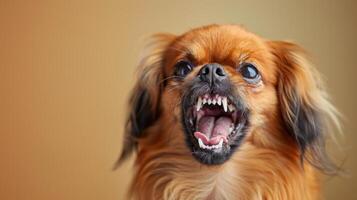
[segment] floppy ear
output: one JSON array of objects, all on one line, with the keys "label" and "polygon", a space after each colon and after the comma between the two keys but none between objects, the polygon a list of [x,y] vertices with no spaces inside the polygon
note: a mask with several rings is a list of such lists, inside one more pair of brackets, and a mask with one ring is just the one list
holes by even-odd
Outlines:
[{"label": "floppy ear", "polygon": [[135,86],[132,92],[129,103],[129,114],[126,123],[124,137],[123,150],[114,168],[117,168],[136,148],[137,144],[137,140],[145,135],[144,132],[147,128],[154,124],[159,117],[160,113],[160,94],[162,90],[163,73],[162,62],[165,51],[167,47],[173,40],[176,36],[169,34],[156,34],[151,38],[152,40],[147,46],[138,68],[138,73],[139,75]]},{"label": "floppy ear", "polygon": [[325,138],[332,129],[331,125],[339,126],[337,115],[337,111],[329,101],[326,92],[324,91],[320,76],[316,70],[309,61],[306,54],[302,48],[295,44],[287,42],[275,41],[270,41],[269,45],[274,56],[275,62],[278,66],[279,76],[277,89],[279,102],[281,107],[281,115],[287,131],[296,141],[300,151],[301,161],[306,160],[319,169],[326,173],[335,173],[336,168],[327,155],[325,149]]}]

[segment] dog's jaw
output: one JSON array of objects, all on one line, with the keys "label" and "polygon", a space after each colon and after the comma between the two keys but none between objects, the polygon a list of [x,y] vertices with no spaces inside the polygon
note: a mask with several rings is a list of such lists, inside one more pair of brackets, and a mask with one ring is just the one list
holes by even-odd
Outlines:
[{"label": "dog's jaw", "polygon": [[231,90],[219,90],[219,93],[211,90],[202,93],[202,90],[192,90],[192,92],[185,95],[182,100],[182,125],[183,125],[186,137],[186,143],[191,150],[194,157],[200,162],[207,165],[214,165],[221,164],[227,161],[241,143],[245,136],[248,129],[249,121],[249,113],[248,109],[244,107],[242,102]]}]

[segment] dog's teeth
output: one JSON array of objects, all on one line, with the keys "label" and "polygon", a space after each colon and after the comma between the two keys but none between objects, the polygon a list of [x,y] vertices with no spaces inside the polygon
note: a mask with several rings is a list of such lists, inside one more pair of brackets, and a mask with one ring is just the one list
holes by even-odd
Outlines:
[{"label": "dog's teeth", "polygon": [[217,104],[220,105],[221,105],[221,100],[222,100],[220,96],[217,98]]},{"label": "dog's teeth", "polygon": [[203,105],[207,103],[207,101],[204,97],[203,100],[202,104],[203,102],[202,106]]},{"label": "dog's teeth", "polygon": [[232,104],[229,104],[228,107],[229,111],[232,112],[236,109],[235,108]]},{"label": "dog's teeth", "polygon": [[213,105],[217,104],[216,103],[216,99],[213,99],[212,102]]},{"label": "dog's teeth", "polygon": [[210,98],[209,98],[207,103],[208,103],[209,106],[212,102]]},{"label": "dog's teeth", "polygon": [[223,144],[223,137],[218,144],[214,145],[205,145],[201,139],[199,137],[198,139],[198,143],[200,148],[205,149],[209,149],[209,150],[222,148]]},{"label": "dog's teeth", "polygon": [[198,141],[200,148],[205,148],[205,146],[203,142],[199,137],[198,140]]},{"label": "dog's teeth", "polygon": [[227,105],[228,107],[227,102],[227,97],[223,97],[222,100],[222,104],[225,112],[227,112]]},{"label": "dog's teeth", "polygon": [[237,126],[237,128],[236,126],[234,130],[239,130],[241,128],[241,124],[239,123]]},{"label": "dog's teeth", "polygon": [[223,144],[223,138],[222,138],[217,146],[217,148],[222,148]]},{"label": "dog's teeth", "polygon": [[199,111],[201,109],[202,105],[202,99],[203,98],[199,97],[197,103],[197,111]]}]

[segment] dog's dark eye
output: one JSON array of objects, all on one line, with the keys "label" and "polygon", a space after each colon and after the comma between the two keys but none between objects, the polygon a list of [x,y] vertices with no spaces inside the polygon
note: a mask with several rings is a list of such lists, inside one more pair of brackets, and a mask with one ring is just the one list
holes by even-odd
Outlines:
[{"label": "dog's dark eye", "polygon": [[260,80],[260,76],[259,72],[256,67],[252,64],[249,63],[245,63],[241,66],[240,71],[240,72],[245,80],[252,83],[257,82]]},{"label": "dog's dark eye", "polygon": [[179,61],[175,66],[175,75],[177,76],[184,77],[192,71],[192,67],[193,68],[191,63],[187,61]]}]

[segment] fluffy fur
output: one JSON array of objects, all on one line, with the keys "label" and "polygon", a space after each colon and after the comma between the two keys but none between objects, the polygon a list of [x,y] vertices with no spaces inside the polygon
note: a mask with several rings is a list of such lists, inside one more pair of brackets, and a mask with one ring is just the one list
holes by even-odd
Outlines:
[{"label": "fluffy fur", "polygon": [[[294,43],[266,40],[236,25],[211,25],[191,30],[180,36],[161,34],[155,36],[139,66],[139,77],[130,100],[130,112],[127,124],[123,151],[118,163],[122,163],[133,150],[137,150],[136,171],[129,194],[133,199],[223,199],[300,200],[319,199],[319,172],[334,173],[336,168],[330,161],[325,152],[324,142],[332,124],[338,125],[335,108],[331,105],[325,92],[319,75],[309,61],[303,49]],[[244,138],[227,161],[217,165],[207,165],[197,161],[192,155],[192,150],[187,142],[189,136],[185,133],[182,121],[182,101],[188,85],[205,63],[214,63],[223,65],[237,93],[249,110],[249,127]],[[262,83],[254,86],[246,84],[236,68],[244,59],[257,64],[262,75]],[[179,80],[173,75],[175,63],[184,58],[192,60],[195,64],[194,70],[183,79]]]}]

